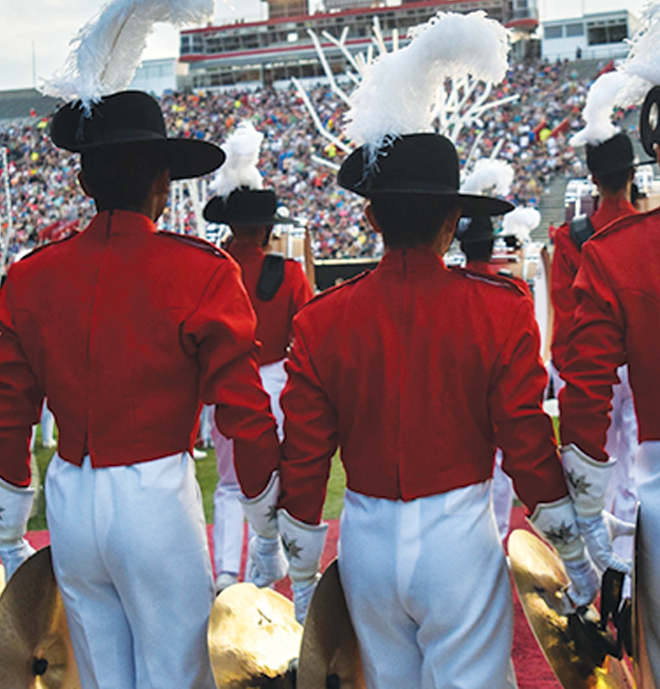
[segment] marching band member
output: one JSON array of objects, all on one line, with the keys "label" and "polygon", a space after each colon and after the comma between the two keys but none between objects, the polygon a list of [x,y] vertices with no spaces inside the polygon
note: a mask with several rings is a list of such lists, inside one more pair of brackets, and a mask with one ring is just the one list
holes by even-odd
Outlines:
[{"label": "marching band member", "polygon": [[[642,686],[660,686],[660,577],[660,528],[658,460],[660,456],[660,427],[658,423],[660,371],[654,345],[660,337],[660,289],[655,262],[660,252],[657,232],[659,213],[657,209],[647,213],[627,215],[592,236],[583,246],[581,265],[574,282],[576,312],[563,374],[566,384],[560,395],[562,456],[578,516],[578,522],[594,561],[601,570],[609,568],[630,573],[630,564],[617,556],[610,544],[611,520],[604,511],[606,492],[618,459],[609,455],[606,442],[613,389],[619,380],[618,369],[627,363],[638,423],[640,446],[636,461],[641,531],[637,536],[636,550],[641,558],[636,567],[637,595],[643,596],[644,608],[637,607],[646,648],[636,659],[638,669],[652,684]],[[656,123],[649,122],[649,111],[660,104],[660,86],[649,91],[643,110],[641,126],[645,150],[657,156],[660,136]]]},{"label": "marching band member", "polygon": [[61,592],[83,689],[111,686],[126,689],[173,687],[214,688],[206,634],[214,593],[204,516],[191,453],[202,403],[215,405],[215,420],[222,433],[234,439],[239,477],[245,494],[253,498],[266,489],[279,461],[279,443],[268,399],[259,379],[256,321],[235,260],[204,241],[157,231],[155,224],[167,203],[170,180],[198,177],[216,169],[225,159],[219,147],[198,139],[169,139],[159,104],[144,92],[115,92],[129,84],[154,21],[204,22],[214,6],[205,0],[184,0],[173,3],[135,3],[127,14],[124,3],[111,3],[78,35],[64,74],[55,79],[56,94],[75,98],[54,115],[50,133],[56,146],[81,154],[80,184],[96,203],[97,214],[85,231],[36,251],[11,267],[0,295],[0,557],[13,568],[28,555],[23,538],[31,501],[29,437],[46,395],[59,427],[58,449],[49,466],[45,486],[53,568]]},{"label": "marching band member", "polygon": [[286,417],[279,527],[289,558],[297,612],[301,618],[316,578],[326,528],[319,523],[331,458],[339,444],[347,480],[339,553],[340,575],[360,645],[368,687],[432,686],[515,687],[511,663],[512,605],[506,564],[489,503],[495,446],[503,448],[504,464],[537,529],[550,538],[563,556],[573,583],[573,602],[586,604],[596,593],[597,581],[579,536],[556,450],[551,422],[540,406],[546,377],[539,355],[539,336],[529,296],[509,279],[446,268],[441,258],[452,240],[459,215],[500,214],[511,208],[504,201],[458,194],[458,161],[452,143],[437,134],[403,135],[384,151],[372,176],[365,175],[363,149],[354,152],[340,169],[339,184],[368,198],[367,217],[383,236],[388,251],[375,271],[326,292],[305,306],[294,320],[294,338],[288,365],[289,379],[281,400]]},{"label": "marching band member", "polygon": [[[278,433],[281,440],[283,419],[279,399],[286,380],[284,361],[290,341],[293,315],[314,296],[300,262],[265,253],[273,226],[277,224],[293,224],[293,220],[277,213],[277,196],[272,189],[263,189],[262,179],[256,166],[262,135],[250,124],[246,122],[240,124],[224,145],[227,159],[210,188],[217,194],[205,206],[204,215],[208,221],[229,224],[233,233],[227,249],[240,266],[243,280],[257,317],[256,337],[261,344],[259,359],[262,384],[269,395],[272,410],[278,425]],[[214,557],[217,593],[238,580],[241,561],[243,534],[243,509],[241,505],[241,491],[234,467],[233,442],[225,437],[214,426],[212,435],[216,451],[219,480],[214,495]],[[252,541],[247,565],[246,580],[261,586],[269,585],[286,574],[286,561],[273,524],[266,534],[257,534]],[[277,564],[272,572],[265,571],[267,561]],[[261,554],[278,554],[275,558],[260,558]]]},{"label": "marching band member", "polygon": [[[11,267],[0,297],[0,366],[2,421],[2,505],[10,510],[30,481],[28,435],[46,394],[60,430],[57,449],[46,478],[47,513],[54,569],[63,598],[83,687],[215,686],[208,657],[206,630],[214,592],[201,502],[191,455],[201,403],[216,405],[216,421],[241,451],[255,493],[263,490],[280,457],[273,416],[258,376],[254,315],[234,261],[204,241],[156,231],[155,223],[167,202],[169,180],[203,175],[219,166],[225,156],[216,146],[199,140],[168,139],[158,102],[142,92],[124,92],[106,96],[86,117],[76,103],[64,106],[54,117],[51,134],[56,145],[81,154],[80,184],[96,202],[98,213],[84,232],[39,250]],[[16,527],[26,516],[15,511]]]},{"label": "marching band member", "polygon": [[[619,133],[601,142],[591,137],[586,147],[587,166],[598,191],[598,208],[591,216],[581,215],[557,228],[554,234],[555,249],[551,266],[551,295],[554,311],[554,320],[550,370],[557,397],[564,384],[564,372],[571,348],[572,331],[578,300],[574,286],[586,245],[594,235],[610,224],[624,217],[637,215],[637,211],[630,201],[631,188],[634,176],[635,164],[632,143],[626,134]],[[606,500],[607,509],[619,519],[629,522],[634,521],[638,499],[635,474],[635,458],[639,446],[637,440],[637,424],[632,393],[628,378],[628,368],[624,361],[617,371],[618,380],[614,386],[606,448],[608,455],[617,459],[607,491]],[[633,551],[632,537],[621,537],[614,544],[615,551],[625,560],[631,560]]]},{"label": "marching band member", "polygon": [[597,591],[597,578],[580,538],[557,452],[551,421],[541,408],[546,376],[539,354],[540,340],[530,298],[511,280],[445,267],[442,257],[452,241],[459,216],[502,215],[513,207],[498,199],[459,192],[459,161],[451,140],[431,132],[437,87],[449,74],[498,81],[506,70],[506,35],[500,25],[478,13],[466,16],[440,13],[416,31],[408,47],[377,59],[353,95],[346,134],[360,146],[342,163],[338,184],[368,199],[366,218],[382,236],[387,250],[377,269],[325,292],[305,306],[294,319],[294,337],[287,365],[289,378],[282,397],[285,421],[278,523],[287,554],[297,616],[302,620],[317,580],[326,527],[320,521],[331,459],[339,445],[347,479],[338,553],[339,573],[358,640],[368,688],[431,687],[512,688],[516,683],[510,659],[513,613],[508,572],[489,501],[495,448],[503,449],[504,465],[535,526],[560,551],[572,581],[570,596],[575,604],[589,603]]}]

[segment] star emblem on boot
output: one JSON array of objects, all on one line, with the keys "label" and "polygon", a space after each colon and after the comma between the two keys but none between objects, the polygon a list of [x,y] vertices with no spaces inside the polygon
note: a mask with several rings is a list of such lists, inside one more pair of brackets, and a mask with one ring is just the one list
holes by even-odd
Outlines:
[{"label": "star emblem on boot", "polygon": [[288,539],[282,534],[282,540],[284,549],[291,559],[300,559],[300,553],[303,549],[297,545],[297,539]]},{"label": "star emblem on boot", "polygon": [[266,515],[268,521],[272,522],[277,520],[277,505],[271,505],[268,509]]},{"label": "star emblem on boot", "polygon": [[2,507],[0,507],[0,521],[4,520],[3,519],[2,515],[6,508]]},{"label": "star emblem on boot", "polygon": [[586,481],[586,474],[576,475],[576,471],[572,470],[566,471],[566,477],[570,485],[575,496],[582,495],[589,495],[589,488],[593,485]]},{"label": "star emblem on boot", "polygon": [[551,544],[566,544],[575,538],[575,536],[570,525],[568,525],[563,521],[559,527],[554,526],[544,532],[544,535]]}]

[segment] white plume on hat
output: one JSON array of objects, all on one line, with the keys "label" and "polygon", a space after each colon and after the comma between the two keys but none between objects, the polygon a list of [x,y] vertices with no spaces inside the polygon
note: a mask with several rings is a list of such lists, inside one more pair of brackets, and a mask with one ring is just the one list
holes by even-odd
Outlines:
[{"label": "white plume on hat", "polygon": [[463,182],[460,189],[461,193],[504,197],[509,194],[514,177],[514,170],[511,164],[497,159],[482,158],[477,160],[472,171]]},{"label": "white plume on hat", "polygon": [[125,89],[131,81],[140,62],[148,38],[157,22],[168,22],[178,26],[185,24],[201,24],[211,19],[214,13],[214,0],[113,0],[104,6],[98,14],[83,27],[71,41],[72,50],[63,69],[40,88],[44,94],[69,100],[81,100],[86,111],[90,111],[91,105],[101,100],[103,96]]},{"label": "white plume on hat", "polygon": [[222,148],[226,155],[225,162],[218,172],[210,186],[210,191],[215,194],[227,199],[229,194],[240,187],[245,187],[255,190],[263,189],[263,182],[262,177],[257,167],[259,160],[261,142],[264,137],[249,121],[240,122],[234,131],[227,139]]},{"label": "white plume on hat", "polygon": [[434,109],[446,78],[462,78],[469,75],[485,82],[497,83],[504,78],[508,66],[509,32],[500,24],[480,11],[466,15],[440,12],[426,23],[410,30],[412,41],[405,47],[397,51],[382,54],[365,73],[360,84],[350,96],[351,108],[346,116],[345,134],[357,145],[366,144],[374,156],[377,149],[392,139],[406,134],[431,132]]},{"label": "white plume on hat", "polygon": [[596,145],[603,142],[615,135],[619,129],[610,121],[615,107],[625,107],[641,103],[649,89],[654,85],[660,84],[660,2],[648,2],[642,11],[640,28],[629,42],[629,52],[625,60],[615,71],[603,74],[590,86],[583,114],[586,126],[571,138],[570,143],[573,147],[584,144]]},{"label": "white plume on hat", "polygon": [[502,236],[516,236],[521,242],[525,242],[529,240],[531,231],[538,227],[541,221],[541,213],[535,208],[530,206],[526,207],[519,206],[503,217],[502,230]]}]

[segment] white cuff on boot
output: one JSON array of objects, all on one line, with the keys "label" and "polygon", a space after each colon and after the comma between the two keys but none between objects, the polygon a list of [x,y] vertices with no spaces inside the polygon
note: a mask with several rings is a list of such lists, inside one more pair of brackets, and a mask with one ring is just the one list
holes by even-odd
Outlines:
[{"label": "white cuff on boot", "polygon": [[14,545],[19,543],[27,529],[27,524],[31,513],[35,490],[31,487],[24,488],[13,486],[0,478],[0,545]]},{"label": "white cuff on boot", "polygon": [[574,505],[577,515],[581,517],[592,517],[598,515],[604,507],[606,488],[616,461],[613,457],[606,462],[600,462],[583,453],[577,446],[571,444],[561,448],[562,463],[570,495]]},{"label": "white cuff on boot", "polygon": [[257,496],[249,499],[243,496],[240,499],[244,512],[255,533],[265,538],[274,539],[278,536],[277,511],[277,505],[280,487],[279,472],[275,470],[271,475],[270,479],[265,489]]}]

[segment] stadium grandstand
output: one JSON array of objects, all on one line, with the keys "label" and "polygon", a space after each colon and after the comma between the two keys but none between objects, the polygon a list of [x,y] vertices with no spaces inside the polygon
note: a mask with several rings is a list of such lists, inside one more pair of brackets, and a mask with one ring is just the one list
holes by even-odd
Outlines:
[{"label": "stadium grandstand", "polygon": [[179,81],[180,88],[196,89],[240,85],[268,85],[292,78],[317,78],[324,74],[310,32],[319,36],[330,67],[335,74],[343,74],[347,68],[347,60],[341,50],[331,39],[341,40],[351,52],[364,50],[371,44],[372,26],[376,18],[388,49],[395,43],[405,46],[408,29],[424,22],[438,10],[465,13],[481,10],[515,31],[515,56],[529,58],[539,53],[539,43],[530,36],[538,25],[538,11],[535,0],[420,0],[395,6],[366,6],[361,2],[328,2],[326,11],[313,14],[299,13],[306,5],[299,0],[274,2],[270,0],[270,17],[267,21],[238,23],[182,31],[180,35],[180,61],[188,66],[188,74]]},{"label": "stadium grandstand", "polygon": [[[160,98],[171,134],[208,139],[221,144],[240,120],[249,119],[265,135],[260,164],[267,185],[276,188],[280,198],[292,215],[302,219],[310,229],[316,259],[366,259],[376,257],[383,251],[380,239],[367,225],[363,217],[363,200],[337,187],[334,170],[315,161],[320,157],[341,162],[344,155],[319,134],[295,87],[280,88],[260,87],[255,89],[235,88],[168,92]],[[563,193],[567,178],[584,176],[583,162],[568,143],[571,133],[581,127],[580,113],[590,81],[596,76],[597,64],[561,62],[534,61],[514,63],[503,83],[493,90],[492,99],[518,93],[518,100],[493,110],[481,127],[474,125],[457,144],[464,161],[477,140],[477,156],[490,156],[497,146],[499,158],[512,162],[516,176],[510,199],[517,204],[531,204],[540,208],[544,218],[537,237],[547,239],[548,224],[563,221]],[[0,147],[8,150],[8,166],[0,172],[0,217],[3,237],[7,232],[7,190],[11,209],[11,237],[7,255],[10,261],[30,248],[77,227],[84,227],[94,212],[91,204],[81,193],[77,184],[77,156],[55,149],[47,134],[49,103],[33,91],[22,108],[15,109],[18,100],[0,98]],[[325,85],[316,85],[307,92],[327,130],[340,135],[346,105]],[[191,196],[187,191],[171,202],[161,222],[161,228],[199,234]],[[548,205],[548,192],[558,186],[553,202]],[[203,202],[206,180],[201,182],[199,199]]]}]

